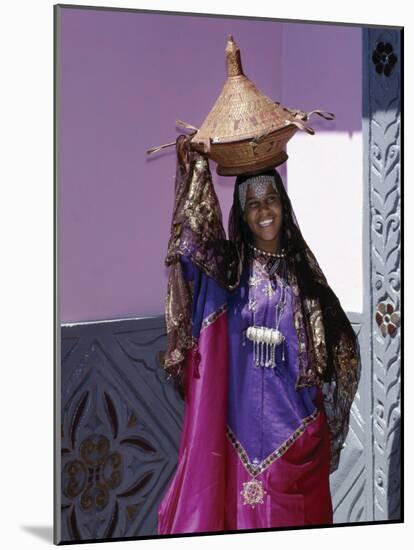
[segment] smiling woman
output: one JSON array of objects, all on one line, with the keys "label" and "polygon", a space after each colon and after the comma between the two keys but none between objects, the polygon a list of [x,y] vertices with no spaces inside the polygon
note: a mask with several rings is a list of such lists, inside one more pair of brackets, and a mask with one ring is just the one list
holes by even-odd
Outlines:
[{"label": "smiling woman", "polygon": [[229,237],[227,241],[221,222],[221,212],[213,186],[207,158],[191,149],[188,136],[180,136],[177,141],[176,197],[167,262],[171,267],[167,300],[168,345],[165,366],[181,385],[185,395],[186,407],[177,471],[159,507],[159,534],[331,524],[333,520],[329,476],[337,467],[341,449],[348,430],[349,412],[357,387],[360,369],[358,341],[349,321],[302,236],[281,178],[275,169],[237,177],[229,220]]},{"label": "smiling woman", "polygon": [[245,203],[244,214],[244,220],[247,224],[252,234],[255,246],[267,252],[276,253],[280,251],[280,231],[282,226],[283,214],[281,200],[273,179],[270,179],[264,174],[251,178],[238,178],[239,186],[239,191],[241,204]]},{"label": "smiling woman", "polygon": [[[226,46],[227,78],[221,93],[199,130],[185,123],[179,124],[193,132],[176,140],[177,162],[174,209],[166,264],[170,267],[166,305],[167,345],[164,368],[175,380],[185,396],[185,418],[181,439],[177,470],[158,510],[158,533],[165,534],[332,524],[333,518],[329,474],[337,469],[340,454],[348,429],[350,409],[357,389],[360,372],[359,342],[347,317],[301,233],[281,178],[275,168],[287,160],[285,145],[298,129],[314,135],[307,122],[312,113],[331,121],[335,115],[317,109],[308,113],[283,107],[260,92],[243,73],[239,49],[230,35]],[[207,159],[215,160],[219,175],[236,176],[227,239],[221,222],[222,218]]]}]

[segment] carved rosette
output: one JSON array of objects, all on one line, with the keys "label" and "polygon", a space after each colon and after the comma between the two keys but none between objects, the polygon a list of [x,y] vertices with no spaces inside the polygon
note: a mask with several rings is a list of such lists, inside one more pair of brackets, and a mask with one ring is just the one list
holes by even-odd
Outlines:
[{"label": "carved rosette", "polygon": [[369,120],[369,162],[368,166],[371,250],[372,303],[374,307],[372,314],[372,346],[373,368],[372,376],[373,392],[373,471],[374,475],[373,500],[373,520],[394,519],[399,518],[400,488],[399,472],[400,468],[399,446],[400,406],[400,219],[400,133],[401,129],[400,120],[400,36],[399,31],[375,29],[365,29],[365,38],[369,43],[365,50],[372,53],[372,62],[368,63],[369,113],[363,113]]}]

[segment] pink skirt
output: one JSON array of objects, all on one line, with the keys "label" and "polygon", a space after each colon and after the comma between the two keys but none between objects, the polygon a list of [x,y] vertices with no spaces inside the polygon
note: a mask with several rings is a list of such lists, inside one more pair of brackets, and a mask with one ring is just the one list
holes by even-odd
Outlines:
[{"label": "pink skirt", "polygon": [[330,451],[329,433],[323,408],[281,456],[276,457],[267,468],[259,476],[252,476],[246,467],[242,452],[227,438],[227,468],[225,518],[225,530],[253,529],[332,524],[332,504],[329,483]]},{"label": "pink skirt", "polygon": [[277,457],[272,453],[268,467],[253,478],[243,461],[243,454],[240,448],[236,449],[226,432],[227,414],[227,314],[223,313],[201,333],[199,344],[201,364],[195,363],[192,354],[188,354],[186,369],[186,398],[184,422],[176,471],[158,509],[158,534],[217,532],[221,531],[315,525],[327,525],[332,523],[332,506],[329,486],[330,442],[329,431],[320,395],[318,401],[318,414],[290,437],[277,451]]}]

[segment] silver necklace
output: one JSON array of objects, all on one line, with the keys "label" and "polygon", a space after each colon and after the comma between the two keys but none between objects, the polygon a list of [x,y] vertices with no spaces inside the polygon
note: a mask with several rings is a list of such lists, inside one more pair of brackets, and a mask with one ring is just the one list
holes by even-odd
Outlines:
[{"label": "silver necklace", "polygon": [[[247,328],[246,337],[253,342],[253,361],[255,366],[276,368],[276,347],[284,343],[285,338],[279,329],[280,321],[286,305],[286,286],[281,283],[281,293],[280,298],[275,307],[275,328],[271,327],[256,326],[256,310],[257,306],[256,293],[256,286],[257,282],[256,277],[253,271],[254,265],[254,260],[252,257],[250,268],[249,291],[249,308],[253,313],[253,325]],[[250,300],[250,288],[253,288],[252,295],[254,296]],[[284,345],[281,352],[283,352],[282,361],[284,361]],[[269,278],[269,285],[271,283]]]}]

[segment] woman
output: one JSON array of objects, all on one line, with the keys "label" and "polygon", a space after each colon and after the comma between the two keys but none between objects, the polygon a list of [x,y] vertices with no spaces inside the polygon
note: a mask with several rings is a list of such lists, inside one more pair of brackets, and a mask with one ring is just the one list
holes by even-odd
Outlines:
[{"label": "woman", "polygon": [[171,267],[167,300],[167,321],[168,343],[165,366],[183,389],[186,401],[184,424],[177,471],[159,509],[159,533],[199,532],[301,525],[332,524],[332,508],[328,474],[337,468],[340,451],[348,429],[350,407],[358,384],[360,365],[357,339],[347,318],[301,234],[279,174],[274,170],[237,178],[229,224],[229,241],[225,238],[218,201],[213,188],[207,158],[191,150],[187,136],[180,136],[177,141],[176,199],[167,262]]}]

